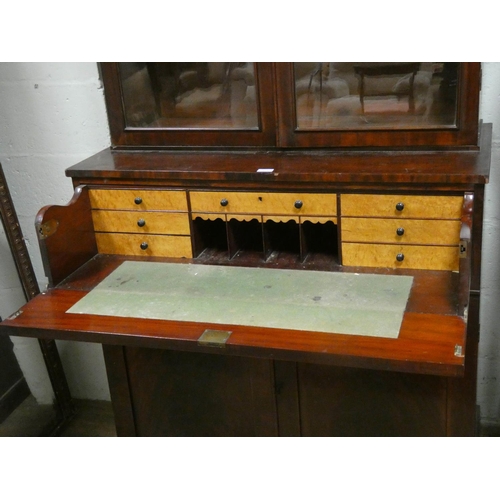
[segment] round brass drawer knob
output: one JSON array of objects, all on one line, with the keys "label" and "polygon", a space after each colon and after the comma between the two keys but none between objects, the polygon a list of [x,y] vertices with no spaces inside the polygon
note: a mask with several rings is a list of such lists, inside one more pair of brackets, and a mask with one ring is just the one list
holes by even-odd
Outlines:
[{"label": "round brass drawer knob", "polygon": [[142,202],[143,201],[141,197],[137,197],[134,199],[134,203],[137,205],[140,205]]},{"label": "round brass drawer knob", "polygon": [[396,232],[398,236],[403,236],[405,231],[404,228],[401,227],[397,229]]},{"label": "round brass drawer knob", "polygon": [[144,227],[146,223],[144,219],[140,219],[137,221],[137,225],[140,227]]},{"label": "round brass drawer knob", "polygon": [[295,200],[294,207],[297,209],[301,209],[303,206],[303,202],[301,200],[297,200],[296,202]]},{"label": "round brass drawer knob", "polygon": [[404,259],[404,254],[400,253],[398,255],[397,253],[396,259],[398,262],[402,262]]},{"label": "round brass drawer knob", "polygon": [[142,242],[140,246],[141,249],[143,250],[147,250],[148,248],[148,243],[144,242]]},{"label": "round brass drawer knob", "polygon": [[221,198],[220,204],[222,207],[226,207],[228,205],[229,201],[225,198],[223,198],[222,200]]},{"label": "round brass drawer knob", "polygon": [[404,203],[400,202],[399,201],[396,205],[396,210],[399,211],[403,211],[404,207]]}]

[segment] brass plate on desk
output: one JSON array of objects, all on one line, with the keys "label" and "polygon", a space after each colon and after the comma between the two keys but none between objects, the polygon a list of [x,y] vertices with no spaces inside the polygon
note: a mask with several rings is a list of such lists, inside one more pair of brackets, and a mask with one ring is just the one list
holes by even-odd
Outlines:
[{"label": "brass plate on desk", "polygon": [[230,331],[220,330],[206,329],[203,333],[198,340],[198,345],[203,345],[223,348],[224,347],[232,332]]},{"label": "brass plate on desk", "polygon": [[126,261],[121,265],[67,312],[72,313],[194,322],[206,324],[238,325],[291,330],[397,338],[413,280],[412,276],[401,276],[273,269],[135,261]]}]

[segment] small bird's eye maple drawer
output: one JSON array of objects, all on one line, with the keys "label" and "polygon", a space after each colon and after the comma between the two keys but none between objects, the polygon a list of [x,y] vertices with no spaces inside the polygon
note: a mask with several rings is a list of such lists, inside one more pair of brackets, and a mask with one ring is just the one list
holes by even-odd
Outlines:
[{"label": "small bird's eye maple drawer", "polygon": [[117,210],[139,210],[143,211],[148,210],[185,211],[188,209],[186,192],[181,190],[161,190],[95,189],[90,189],[89,194],[92,209]]},{"label": "small bird's eye maple drawer", "polygon": [[186,212],[182,213],[168,212],[148,212],[99,210],[93,210],[92,215],[95,231],[102,232],[146,233],[153,234],[186,235],[190,234],[189,216]]},{"label": "small bird's eye maple drawer", "polygon": [[391,243],[431,245],[459,245],[460,233],[461,224],[460,220],[409,219],[400,220],[393,218],[366,218],[344,217],[342,221],[342,242]]},{"label": "small bird's eye maple drawer", "polygon": [[342,216],[357,217],[389,217],[408,218],[441,219],[460,220],[462,211],[463,196],[424,196],[402,195],[375,195],[353,194],[343,194],[341,197],[341,210]]},{"label": "small bird's eye maple drawer", "polygon": [[387,268],[395,268],[452,271],[458,271],[459,267],[459,251],[458,246],[431,246],[409,245],[391,245],[356,243],[344,243],[342,246],[342,253],[343,265],[352,266]]},{"label": "small bird's eye maple drawer", "polygon": [[230,192],[190,192],[191,209],[193,213],[246,213],[268,215],[314,215],[335,216],[337,212],[337,194],[294,193]]},{"label": "small bird's eye maple drawer", "polygon": [[99,253],[108,254],[142,256],[179,258],[192,258],[192,251],[191,238],[187,236],[152,235],[110,233],[95,233]]}]

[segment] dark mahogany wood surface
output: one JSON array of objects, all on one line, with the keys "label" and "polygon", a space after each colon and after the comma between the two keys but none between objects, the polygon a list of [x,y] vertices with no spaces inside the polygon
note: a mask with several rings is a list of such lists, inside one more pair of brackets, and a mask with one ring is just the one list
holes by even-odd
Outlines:
[{"label": "dark mahogany wood surface", "polygon": [[[205,352],[226,354],[293,361],[315,362],[345,366],[420,373],[448,376],[461,376],[464,369],[464,357],[454,355],[456,345],[465,346],[466,324],[463,318],[456,315],[456,273],[434,272],[415,272],[413,285],[399,337],[394,339],[297,331],[228,325],[214,325],[202,323],[169,321],[77,314],[66,314],[67,310],[115,268],[123,259],[100,255],[59,287],[48,291],[28,303],[17,317],[7,319],[1,325],[5,333],[11,335],[95,342],[106,344]],[[224,348],[199,346],[198,339],[207,328],[230,330],[232,334]]]},{"label": "dark mahogany wood surface", "polygon": [[[377,151],[331,150],[283,151],[277,150],[239,151],[114,151],[107,149],[68,169],[66,173],[76,184],[109,182],[136,183],[140,179],[142,184],[195,186],[202,187],[229,186],[237,182],[239,188],[252,187],[263,189],[327,190],[347,188],[351,190],[369,189],[373,184],[380,190],[390,190],[396,183],[399,189],[404,188],[416,190],[423,188],[418,184],[426,184],[424,189],[445,190],[470,188],[474,184],[488,183],[490,163],[491,123],[481,128],[481,149],[477,151]],[[258,168],[274,169],[273,173],[257,173]]]},{"label": "dark mahogany wood surface", "polygon": [[50,286],[54,286],[97,254],[97,250],[87,189],[78,187],[75,191],[73,198],[66,206],[46,206],[39,211],[35,222],[39,235],[39,240],[41,253]]}]

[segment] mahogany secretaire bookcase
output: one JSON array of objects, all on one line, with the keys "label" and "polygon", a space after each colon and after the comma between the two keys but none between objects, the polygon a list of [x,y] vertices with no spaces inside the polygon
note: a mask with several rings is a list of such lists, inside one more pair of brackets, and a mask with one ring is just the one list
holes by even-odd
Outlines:
[{"label": "mahogany secretaire bookcase", "polygon": [[68,169],[76,193],[67,206],[47,206],[38,213],[36,224],[50,288],[0,324],[2,334],[102,343],[119,435],[156,436],[447,436],[476,434],[476,380],[479,331],[480,277],[484,186],[489,176],[491,125],[477,123],[481,72],[480,63],[342,63],[106,63],[100,64],[113,146]]}]

